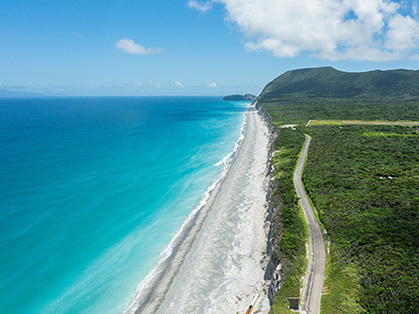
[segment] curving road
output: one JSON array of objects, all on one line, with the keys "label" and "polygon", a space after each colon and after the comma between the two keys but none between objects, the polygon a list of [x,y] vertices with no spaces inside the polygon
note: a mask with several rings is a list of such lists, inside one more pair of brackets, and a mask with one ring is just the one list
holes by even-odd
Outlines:
[{"label": "curving road", "polygon": [[325,272],[325,266],[326,262],[325,253],[325,249],[322,232],[309,201],[303,186],[301,178],[311,139],[311,137],[306,134],[306,139],[294,176],[294,183],[304,214],[306,220],[310,231],[312,259],[311,259],[309,272],[306,281],[306,286],[303,297],[302,312],[315,313],[315,314],[320,313],[320,308]]}]

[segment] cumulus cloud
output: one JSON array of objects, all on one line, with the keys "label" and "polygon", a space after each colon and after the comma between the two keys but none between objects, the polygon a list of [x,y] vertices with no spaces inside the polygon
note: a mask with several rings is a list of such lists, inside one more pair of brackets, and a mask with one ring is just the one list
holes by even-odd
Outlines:
[{"label": "cumulus cloud", "polygon": [[386,47],[390,50],[399,51],[409,50],[413,49],[417,47],[419,43],[419,23],[412,18],[408,16],[404,17],[399,14],[391,18],[388,24],[389,29],[387,35],[388,35],[388,39],[386,43]]},{"label": "cumulus cloud", "polygon": [[182,88],[185,86],[181,83],[177,81],[175,81],[174,84],[179,87]]},{"label": "cumulus cloud", "polygon": [[217,87],[217,84],[214,82],[210,83],[206,86],[209,87],[213,88]]},{"label": "cumulus cloud", "polygon": [[159,53],[162,51],[160,49],[150,48],[146,48],[141,45],[136,43],[132,40],[127,38],[123,38],[116,42],[116,43],[115,47],[120,49],[124,52],[130,54],[136,54],[149,55]]},{"label": "cumulus cloud", "polygon": [[336,60],[350,59],[355,60],[381,61],[408,57],[417,53],[419,46],[419,26],[417,14],[417,5],[405,1],[402,5],[392,0],[213,0],[211,1],[197,2],[197,6],[210,8],[215,2],[223,4],[227,13],[227,20],[237,25],[246,36],[247,41],[245,45],[248,50],[267,51],[278,57],[294,57],[303,52],[310,52],[314,55],[323,59]]},{"label": "cumulus cloud", "polygon": [[202,12],[206,12],[211,9],[212,9],[212,3],[211,1],[199,2],[195,0],[189,0],[188,2],[188,6],[191,8],[195,9]]}]

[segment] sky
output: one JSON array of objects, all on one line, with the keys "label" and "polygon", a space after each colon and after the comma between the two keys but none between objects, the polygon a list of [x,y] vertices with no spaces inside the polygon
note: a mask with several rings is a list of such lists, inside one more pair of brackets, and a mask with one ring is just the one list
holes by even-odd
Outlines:
[{"label": "sky", "polygon": [[0,0],[0,90],[35,92],[51,96],[123,96],[222,95],[237,93],[259,93],[267,83],[288,70],[322,66],[332,66],[339,70],[353,72],[394,69],[419,69],[419,0],[213,0],[207,1],[191,0]]}]

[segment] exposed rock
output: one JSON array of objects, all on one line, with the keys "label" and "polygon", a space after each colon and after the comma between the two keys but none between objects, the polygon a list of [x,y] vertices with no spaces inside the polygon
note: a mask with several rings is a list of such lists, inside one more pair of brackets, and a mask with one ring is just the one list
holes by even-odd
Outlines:
[{"label": "exposed rock", "polygon": [[264,277],[265,281],[265,287],[271,306],[273,303],[274,298],[281,285],[281,272],[282,266],[279,260],[276,259],[273,252],[274,245],[273,232],[273,218],[275,209],[272,203],[272,195],[273,189],[272,184],[274,176],[274,168],[272,164],[272,158],[274,154],[275,146],[276,132],[273,132],[271,118],[269,114],[259,107],[257,100],[253,102],[258,111],[259,115],[261,115],[267,124],[270,131],[270,142],[269,161],[267,165],[268,169],[267,178],[269,183],[267,198],[267,213],[265,227],[268,233],[268,241],[264,261],[263,261],[265,273]]}]

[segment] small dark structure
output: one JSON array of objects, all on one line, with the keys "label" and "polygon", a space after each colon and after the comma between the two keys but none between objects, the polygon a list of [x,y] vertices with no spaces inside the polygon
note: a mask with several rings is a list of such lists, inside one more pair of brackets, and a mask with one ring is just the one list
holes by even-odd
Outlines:
[{"label": "small dark structure", "polygon": [[295,310],[299,310],[299,300],[301,299],[297,298],[289,298],[289,308]]}]

